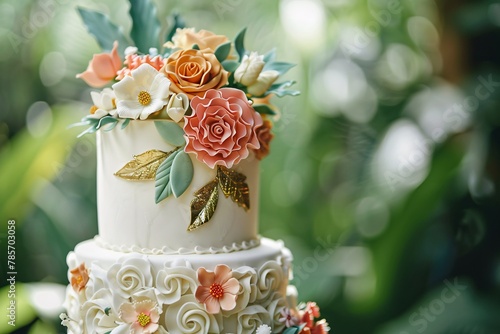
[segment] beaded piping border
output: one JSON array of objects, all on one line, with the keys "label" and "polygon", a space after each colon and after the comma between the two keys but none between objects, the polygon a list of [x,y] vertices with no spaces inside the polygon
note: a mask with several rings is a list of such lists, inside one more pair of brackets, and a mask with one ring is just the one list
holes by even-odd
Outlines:
[{"label": "beaded piping border", "polygon": [[146,248],[134,245],[114,245],[104,241],[98,234],[94,238],[97,245],[103,248],[118,252],[127,253],[135,252],[136,253],[151,255],[182,255],[199,254],[197,255],[206,254],[215,254],[228,253],[251,249],[260,245],[260,237],[239,243],[234,243],[228,246],[218,247],[205,247],[197,246],[194,248],[186,248],[172,249],[166,246],[159,248]]}]

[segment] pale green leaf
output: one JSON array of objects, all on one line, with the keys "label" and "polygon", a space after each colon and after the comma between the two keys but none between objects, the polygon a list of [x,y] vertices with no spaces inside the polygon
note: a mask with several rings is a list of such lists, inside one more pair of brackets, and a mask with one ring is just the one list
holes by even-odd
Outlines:
[{"label": "pale green leaf", "polygon": [[231,50],[231,42],[227,42],[218,46],[214,52],[214,54],[219,61],[219,62],[223,62],[228,56]]},{"label": "pale green leaf", "polygon": [[160,23],[157,17],[157,8],[151,0],[129,0],[131,6],[129,11],[133,23],[132,25],[131,36],[140,52],[149,53],[149,49],[153,47],[159,49],[161,48],[160,41]]},{"label": "pale green leaf", "polygon": [[236,52],[238,53],[239,57],[239,61],[241,61],[246,51],[244,47],[244,39],[246,31],[246,28],[243,28],[238,34],[235,39],[234,45],[235,45]]},{"label": "pale green leaf", "polygon": [[103,50],[108,52],[112,50],[114,41],[118,41],[119,44],[118,49],[118,53],[122,56],[126,47],[132,44],[125,34],[124,34],[122,29],[113,24],[108,17],[98,12],[82,8],[78,8],[79,13],[90,34],[92,34],[96,39],[98,43]]},{"label": "pale green leaf", "polygon": [[280,75],[282,75],[289,71],[289,70],[295,66],[295,64],[283,62],[268,62],[264,67],[263,71],[273,70],[279,72]]},{"label": "pale green leaf", "polygon": [[170,154],[157,169],[155,179],[155,202],[158,203],[166,198],[172,194],[171,179],[171,168],[176,155],[181,151],[178,149],[170,153]]},{"label": "pale green leaf", "polygon": [[172,191],[175,197],[180,197],[184,193],[191,183],[193,176],[194,171],[192,162],[190,157],[187,153],[183,151],[179,151],[174,160],[172,165],[171,172],[171,178],[170,182]]},{"label": "pale green leaf", "polygon": [[179,147],[185,144],[184,133],[183,129],[176,123],[171,121],[155,121],[155,126],[157,130],[164,140],[170,144],[174,146]]},{"label": "pale green leaf", "polygon": [[222,63],[223,68],[227,71],[232,73],[233,72],[237,69],[240,64],[239,62],[232,60],[224,60]]}]

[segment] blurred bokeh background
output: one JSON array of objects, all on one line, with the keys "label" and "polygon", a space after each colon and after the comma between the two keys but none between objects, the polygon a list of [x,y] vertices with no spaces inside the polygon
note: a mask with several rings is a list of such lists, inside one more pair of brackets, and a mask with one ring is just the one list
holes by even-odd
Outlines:
[{"label": "blurred bokeh background", "polygon": [[[264,53],[276,46],[279,59],[298,64],[286,76],[299,82],[300,96],[273,100],[283,112],[276,123],[271,155],[263,161],[260,222],[261,235],[283,240],[294,253],[295,282],[302,300],[316,300],[335,334],[389,334],[442,333],[488,334],[500,333],[500,2],[491,0],[305,0],[255,1],[231,0],[185,1],[157,1],[166,30],[171,13],[180,12],[187,24],[233,37],[243,26],[248,26],[246,48]],[[126,30],[130,29],[127,1],[0,0],[0,240],[1,244],[0,333],[63,334],[58,317],[67,280],[65,256],[76,244],[97,234],[94,136],[76,139],[79,129],[66,128],[89,112],[89,88],[75,77],[99,49],[75,11],[76,5],[101,11]],[[7,325],[7,220],[16,220],[17,320],[15,329]]]}]

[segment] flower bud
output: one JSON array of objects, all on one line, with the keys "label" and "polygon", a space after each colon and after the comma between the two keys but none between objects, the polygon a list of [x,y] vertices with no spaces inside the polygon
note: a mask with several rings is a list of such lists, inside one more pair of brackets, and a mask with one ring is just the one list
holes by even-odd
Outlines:
[{"label": "flower bud", "polygon": [[243,58],[241,63],[234,73],[235,82],[239,82],[246,86],[249,86],[255,83],[259,76],[265,64],[263,55],[260,55],[256,52],[252,52],[249,57],[247,54]]},{"label": "flower bud", "polygon": [[185,114],[189,107],[189,100],[186,94],[181,93],[177,94],[174,94],[171,96],[167,106],[167,113],[171,119],[177,123],[182,120]]},{"label": "flower bud", "polygon": [[268,71],[265,71],[261,73],[258,77],[256,82],[250,86],[247,87],[247,92],[253,96],[260,96],[264,94],[269,88],[277,79],[279,76],[279,72],[277,71],[272,70]]}]

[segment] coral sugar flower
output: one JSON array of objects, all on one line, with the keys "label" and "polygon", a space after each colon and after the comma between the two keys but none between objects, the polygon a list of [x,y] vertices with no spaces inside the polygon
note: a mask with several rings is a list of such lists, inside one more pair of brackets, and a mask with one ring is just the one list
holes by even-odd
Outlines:
[{"label": "coral sugar flower", "polygon": [[218,265],[213,272],[208,271],[204,268],[199,268],[197,272],[198,280],[200,284],[197,289],[195,295],[198,301],[204,304],[207,312],[211,314],[215,314],[220,312],[220,309],[227,311],[234,309],[236,305],[237,294],[239,290],[239,283],[237,279],[233,278],[231,269],[225,265]]}]

